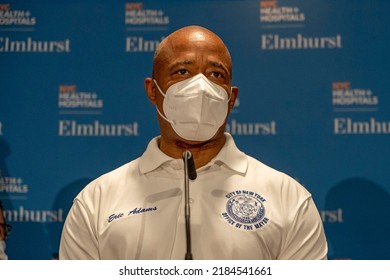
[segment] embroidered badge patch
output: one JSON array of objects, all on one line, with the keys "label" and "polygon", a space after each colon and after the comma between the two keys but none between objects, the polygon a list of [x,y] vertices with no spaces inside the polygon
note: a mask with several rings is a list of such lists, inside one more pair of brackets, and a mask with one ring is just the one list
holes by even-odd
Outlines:
[{"label": "embroidered badge patch", "polygon": [[228,200],[226,204],[226,212],[222,213],[223,218],[229,223],[237,228],[247,230],[255,230],[260,228],[267,224],[269,220],[265,215],[266,211],[264,204],[267,201],[263,197],[256,193],[251,191],[242,190],[238,190],[225,195]]}]

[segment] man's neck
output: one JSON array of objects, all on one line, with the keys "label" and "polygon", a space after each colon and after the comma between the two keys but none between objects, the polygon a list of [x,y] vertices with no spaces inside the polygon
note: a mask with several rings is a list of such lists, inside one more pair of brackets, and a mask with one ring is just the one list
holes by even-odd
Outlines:
[{"label": "man's neck", "polygon": [[162,137],[160,139],[159,146],[160,150],[170,157],[177,158],[182,158],[183,152],[188,149],[193,155],[196,169],[206,165],[208,163],[217,155],[224,145],[226,140],[225,134],[222,136],[206,142],[198,143],[189,143],[182,141],[178,140],[174,141],[168,141]]}]

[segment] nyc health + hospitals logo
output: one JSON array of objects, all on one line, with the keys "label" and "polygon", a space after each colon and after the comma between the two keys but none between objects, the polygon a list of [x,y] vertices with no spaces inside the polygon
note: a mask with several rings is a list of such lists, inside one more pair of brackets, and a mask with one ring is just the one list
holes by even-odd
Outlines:
[{"label": "nyc health + hospitals logo", "polygon": [[260,22],[268,24],[281,24],[302,23],[305,21],[306,17],[305,13],[301,11],[300,7],[290,4],[282,4],[286,1],[274,0],[263,0],[259,2],[260,8]]},{"label": "nyc health + hospitals logo", "polygon": [[79,90],[76,84],[64,84],[58,86],[58,107],[61,118],[58,123],[58,136],[65,137],[122,137],[139,136],[139,126],[137,121],[116,123],[101,122],[101,116],[103,113],[104,101],[95,91],[85,90]]},{"label": "nyc health + hospitals logo", "polygon": [[24,182],[22,178],[18,177],[13,177],[5,176],[3,177],[0,169],[0,199],[4,200],[9,198],[12,199],[27,199],[27,195],[29,191],[29,186]]},{"label": "nyc health + hospitals logo", "polygon": [[164,34],[158,33],[167,31],[170,23],[170,18],[163,9],[155,7],[146,6],[143,2],[129,2],[124,5],[125,11],[125,23],[126,31],[132,33],[125,38],[125,53],[153,53],[156,51],[157,47],[165,37]]},{"label": "nyc health + hospitals logo", "polygon": [[338,81],[332,83],[332,103],[334,112],[336,115],[333,120],[333,133],[336,135],[386,135],[390,134],[390,121],[380,119],[379,109],[380,99],[378,95],[369,87],[354,87],[350,81]]},{"label": "nyc health + hospitals logo", "polygon": [[332,82],[332,104],[336,110],[345,109],[349,108],[349,110],[353,109],[357,110],[361,109],[362,110],[376,110],[379,103],[379,98],[373,92],[370,88],[353,88],[350,81],[344,81],[340,82]]},{"label": "nyc health + hospitals logo", "polygon": [[[0,3],[0,53],[71,53],[71,43],[69,38],[64,38],[63,40],[37,39],[30,35],[34,33],[37,23],[37,19],[31,11],[25,8],[13,9],[9,3]],[[24,34],[29,33],[27,37],[20,36],[16,39],[15,34]],[[5,34],[9,35],[4,36]]]},{"label": "nyc health + hospitals logo", "polygon": [[261,43],[261,50],[270,51],[298,50],[321,49],[340,49],[343,47],[342,36],[341,34],[312,34],[308,35],[303,32],[298,32],[295,34],[281,34],[280,31],[288,29],[293,30],[299,29],[304,30],[307,18],[307,14],[303,11],[299,1],[275,0],[261,0],[259,3],[259,18],[261,31],[267,30],[267,32],[262,32],[260,37]]},{"label": "nyc health + hospitals logo", "polygon": [[21,27],[22,26],[35,26],[35,25],[37,21],[36,17],[28,10],[24,9],[11,9],[11,5],[8,3],[0,3],[0,26],[13,26],[13,27],[17,26]]},{"label": "nyc health + hospitals logo", "polygon": [[77,85],[71,84],[73,85],[60,85],[58,93],[58,104],[59,108],[64,109],[73,109],[77,108],[88,109],[103,109],[103,99],[99,98],[98,94],[96,92],[86,91],[80,91],[77,89]]},{"label": "nyc health + hospitals logo", "polygon": [[[0,168],[0,200],[14,199],[17,200],[23,200],[27,199],[27,196],[29,191],[29,187],[27,183],[20,177],[10,176],[9,177],[8,172],[6,172]],[[0,136],[3,136],[3,122],[0,121]]]},{"label": "nyc health + hospitals logo", "polygon": [[245,190],[236,190],[226,195],[227,200],[226,207],[226,212],[222,212],[222,217],[230,224],[238,229],[242,229],[247,231],[251,231],[259,229],[266,225],[270,220],[265,216],[266,210],[264,204],[266,202],[265,198],[254,192]]},{"label": "nyc health + hospitals logo", "polygon": [[152,25],[157,26],[161,26],[168,25],[170,21],[170,17],[165,14],[164,10],[156,8],[148,8],[144,7],[144,2],[130,2],[125,4],[125,24],[129,26],[148,26]]}]

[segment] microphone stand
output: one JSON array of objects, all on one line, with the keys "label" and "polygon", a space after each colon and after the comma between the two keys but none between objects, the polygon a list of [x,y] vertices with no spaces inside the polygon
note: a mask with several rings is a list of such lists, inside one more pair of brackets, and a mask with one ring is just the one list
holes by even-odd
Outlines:
[{"label": "microphone stand", "polygon": [[191,238],[190,215],[190,209],[189,186],[189,179],[194,180],[197,176],[195,167],[193,159],[191,152],[187,150],[183,154],[184,165],[185,185],[185,190],[184,188],[185,196],[185,217],[186,239],[186,248],[185,260],[193,260],[192,254],[191,243]]}]

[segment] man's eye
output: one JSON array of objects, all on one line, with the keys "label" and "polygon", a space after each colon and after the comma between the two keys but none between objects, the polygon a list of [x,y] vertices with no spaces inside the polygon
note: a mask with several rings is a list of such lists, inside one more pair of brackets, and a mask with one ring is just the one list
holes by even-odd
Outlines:
[{"label": "man's eye", "polygon": [[221,78],[222,76],[223,75],[219,72],[212,72],[211,75],[212,77],[217,78]]},{"label": "man's eye", "polygon": [[177,73],[181,75],[184,75],[189,73],[188,70],[184,69],[180,69]]}]

